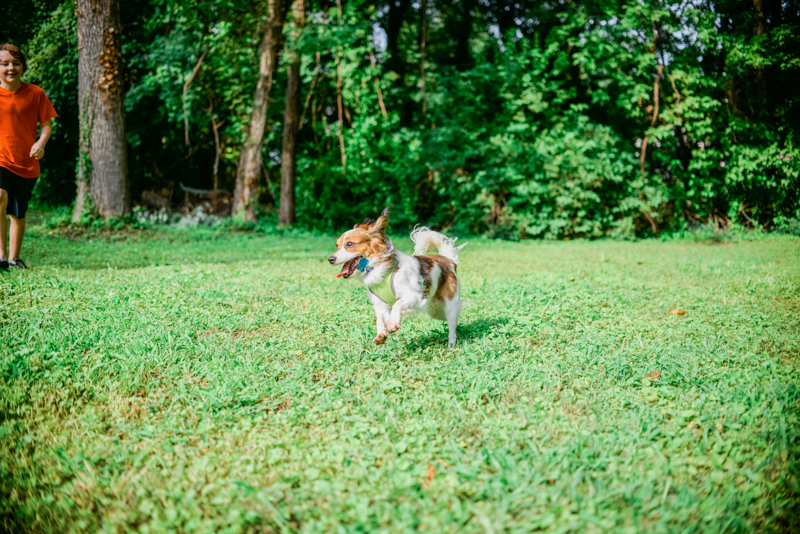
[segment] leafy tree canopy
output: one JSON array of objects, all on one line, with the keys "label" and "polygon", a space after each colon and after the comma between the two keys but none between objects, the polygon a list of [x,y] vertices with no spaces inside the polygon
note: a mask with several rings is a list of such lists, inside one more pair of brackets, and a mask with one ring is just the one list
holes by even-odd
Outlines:
[{"label": "leafy tree canopy", "polygon": [[[778,227],[800,217],[800,95],[800,1],[689,0],[678,3],[650,0],[613,1],[411,0],[329,2],[307,2],[308,24],[300,33],[302,122],[298,137],[297,217],[301,225],[326,230],[338,228],[393,204],[395,228],[423,222],[465,233],[484,233],[505,238],[644,235],[695,222]],[[133,0],[122,3],[129,165],[134,200],[147,190],[210,189],[219,145],[219,187],[232,191],[258,69],[258,46],[265,22],[266,2]],[[37,194],[41,202],[66,205],[73,201],[78,150],[76,21],[72,1],[31,0],[2,4],[3,38],[21,45],[29,57],[28,82],[42,85],[60,112]],[[286,67],[278,67],[264,146],[263,217],[274,217],[280,193],[279,169]],[[337,101],[337,59],[341,66],[342,124]],[[285,40],[293,39],[290,16],[284,29]]]}]

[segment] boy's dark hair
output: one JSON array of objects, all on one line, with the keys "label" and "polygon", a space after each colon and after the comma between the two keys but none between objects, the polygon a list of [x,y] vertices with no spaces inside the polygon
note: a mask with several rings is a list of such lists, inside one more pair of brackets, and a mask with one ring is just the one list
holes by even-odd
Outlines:
[{"label": "boy's dark hair", "polygon": [[10,53],[12,57],[19,60],[22,64],[23,68],[23,73],[27,71],[27,62],[23,52],[20,48],[13,44],[9,43],[4,44],[0,45],[0,51],[4,50]]}]

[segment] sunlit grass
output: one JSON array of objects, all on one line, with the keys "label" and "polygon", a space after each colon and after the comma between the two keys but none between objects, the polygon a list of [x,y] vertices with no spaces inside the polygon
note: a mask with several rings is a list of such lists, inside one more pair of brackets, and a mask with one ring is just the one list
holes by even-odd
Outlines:
[{"label": "sunlit grass", "polygon": [[[290,239],[226,233],[169,231],[69,237],[40,232],[25,243],[32,272],[0,275],[0,518],[9,529],[54,532],[270,532],[274,531],[587,532],[652,532],[790,531],[798,527],[798,354],[800,350],[800,242],[790,239],[717,245],[676,242],[470,242],[458,270],[469,305],[461,319],[457,350],[446,351],[446,327],[425,317],[410,319],[383,347],[373,347],[374,315],[360,285],[333,277],[339,271],[323,261],[333,250],[332,238]],[[688,311],[684,317],[668,314],[676,307]],[[408,240],[398,240],[398,247],[410,252]]]}]

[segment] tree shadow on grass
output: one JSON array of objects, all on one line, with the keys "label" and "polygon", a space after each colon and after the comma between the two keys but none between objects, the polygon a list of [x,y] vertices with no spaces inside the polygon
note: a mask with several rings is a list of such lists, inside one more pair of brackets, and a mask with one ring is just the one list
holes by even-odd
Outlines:
[{"label": "tree shadow on grass", "polygon": [[[506,317],[490,317],[478,319],[467,323],[459,323],[457,330],[457,346],[462,342],[469,340],[481,338],[497,330],[502,326],[506,325],[510,320]],[[427,332],[406,343],[405,348],[411,351],[419,350],[433,346],[438,346],[447,347],[448,339],[448,331],[447,324],[443,322],[435,330]]]}]

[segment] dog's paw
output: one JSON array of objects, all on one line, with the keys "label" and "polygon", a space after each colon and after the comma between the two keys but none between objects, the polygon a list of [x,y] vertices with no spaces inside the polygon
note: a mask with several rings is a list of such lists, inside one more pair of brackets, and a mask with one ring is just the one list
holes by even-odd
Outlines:
[{"label": "dog's paw", "polygon": [[381,345],[385,343],[387,336],[385,333],[380,333],[373,339],[373,343],[377,345]]},{"label": "dog's paw", "polygon": [[387,332],[390,333],[396,332],[399,328],[400,324],[396,322],[390,322],[387,326]]}]

